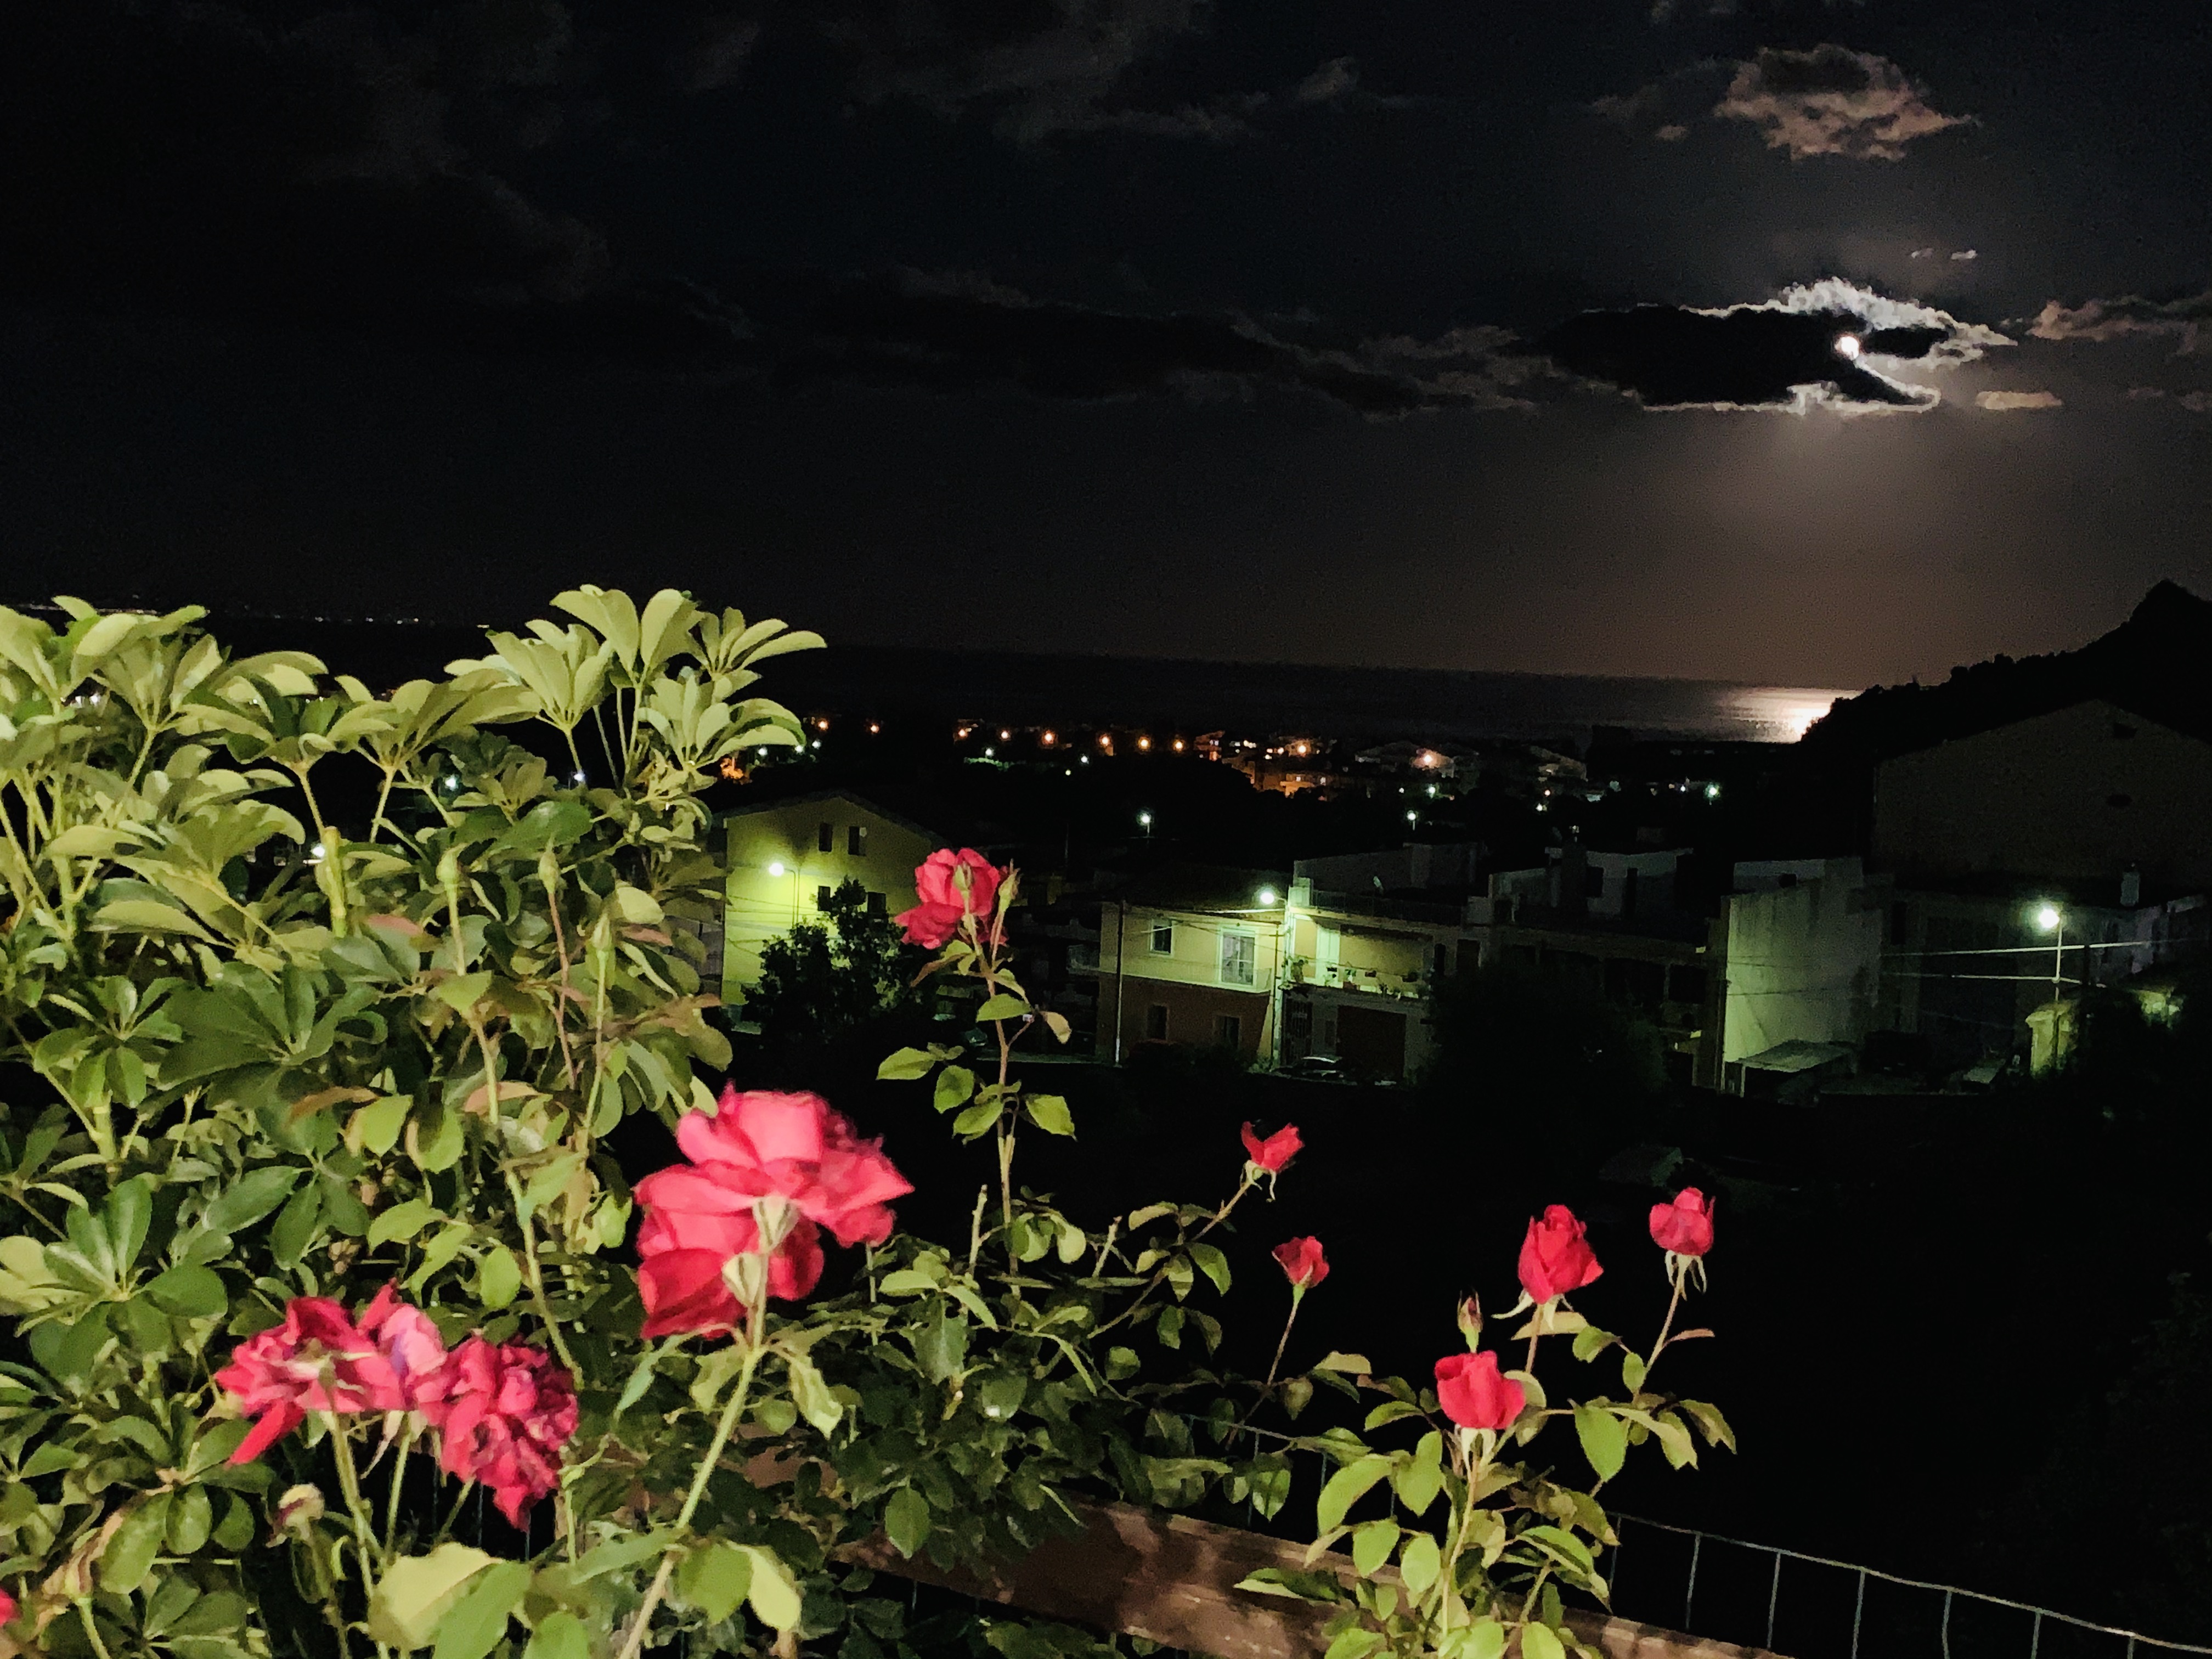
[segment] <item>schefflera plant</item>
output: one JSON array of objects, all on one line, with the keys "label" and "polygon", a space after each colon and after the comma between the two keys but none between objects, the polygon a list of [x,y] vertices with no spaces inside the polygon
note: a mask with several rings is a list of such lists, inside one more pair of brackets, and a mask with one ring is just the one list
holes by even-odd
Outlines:
[{"label": "schefflera plant", "polygon": [[[557,1591],[605,1628],[637,1606],[662,1554],[597,1556],[658,1512],[632,1496],[684,1492],[718,1422],[714,1399],[691,1399],[692,1355],[644,1366],[634,1273],[615,1260],[632,1204],[603,1140],[630,1112],[674,1117],[713,1098],[694,1070],[727,1065],[697,942],[668,913],[707,903],[706,789],[722,763],[755,746],[799,741],[798,720],[750,691],[759,664],[819,639],[663,592],[645,603],[589,586],[558,597],[568,620],[489,636],[489,654],[381,696],[301,651],[236,657],[200,629],[201,611],[112,615],[64,599],[58,623],[0,608],[0,1058],[10,1062],[0,1186],[18,1231],[0,1239],[0,1302],[19,1339],[0,1352],[0,1583],[21,1605],[1,1640],[59,1653],[171,1653],[191,1659],[328,1650],[382,1598],[416,1629],[435,1607],[397,1608],[441,1522],[395,1481],[389,1439],[356,1447],[377,1502],[377,1537],[347,1523],[345,1450],[314,1420],[251,1462],[229,1462],[248,1430],[210,1379],[227,1355],[307,1296],[357,1308],[393,1284],[445,1334],[544,1349],[578,1385],[581,1417],[537,1542],[568,1575],[505,1577],[518,1618]],[[756,1538],[767,1516],[717,1510],[720,1529]],[[485,1581],[472,1572],[438,1593],[464,1600]],[[474,1626],[495,1645],[510,1608]],[[303,1484],[330,1501],[279,1501]],[[532,748],[501,732],[534,726]]]},{"label": "schefflera plant", "polygon": [[[1518,1263],[1522,1294],[1504,1317],[1527,1316],[1509,1340],[1524,1345],[1512,1370],[1499,1350],[1482,1347],[1486,1321],[1472,1297],[1457,1311],[1466,1350],[1438,1360],[1432,1388],[1368,1376],[1358,1355],[1334,1355],[1317,1376],[1346,1392],[1386,1395],[1365,1416],[1366,1434],[1395,1425],[1420,1430],[1412,1446],[1382,1447],[1342,1428],[1308,1441],[1338,1464],[1316,1502],[1318,1534],[1307,1555],[1310,1569],[1338,1544],[1347,1544],[1351,1571],[1261,1570],[1239,1587],[1335,1606],[1326,1658],[1497,1659],[1512,1647],[1525,1659],[1602,1658],[1570,1627],[1563,1591],[1578,1591],[1603,1606],[1611,1597],[1603,1557],[1619,1540],[1599,1496],[1635,1446],[1655,1442],[1674,1468],[1695,1465],[1698,1442],[1735,1449],[1734,1433],[1717,1407],[1655,1389],[1651,1373],[1669,1346],[1712,1333],[1675,1327],[1686,1293],[1704,1283],[1704,1259],[1713,1241],[1711,1201],[1694,1188],[1652,1210],[1651,1236],[1662,1249],[1671,1293],[1655,1340],[1643,1352],[1592,1324],[1565,1300],[1602,1273],[1578,1219],[1558,1204],[1531,1221]],[[1575,1361],[1592,1364],[1617,1351],[1620,1392],[1553,1404],[1535,1370],[1541,1341],[1568,1337]],[[1570,1479],[1534,1443],[1559,1419],[1571,1421],[1589,1481]],[[1395,1499],[1391,1516],[1359,1519],[1353,1513],[1379,1491]]]}]

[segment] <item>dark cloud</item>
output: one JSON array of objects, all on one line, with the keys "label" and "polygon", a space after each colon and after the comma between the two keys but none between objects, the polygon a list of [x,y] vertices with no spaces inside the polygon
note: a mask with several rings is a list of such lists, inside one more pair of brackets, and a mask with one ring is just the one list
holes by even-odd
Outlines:
[{"label": "dark cloud", "polygon": [[2212,319],[2212,289],[2202,293],[2163,300],[2130,295],[2112,299],[2091,299],[2070,308],[2057,300],[2048,301],[2029,328],[2034,337],[2046,340],[2105,342],[2129,337],[2179,337],[2179,356],[2196,353],[2203,325]]},{"label": "dark cloud", "polygon": [[1371,417],[1385,417],[1446,408],[1498,409],[1517,404],[1516,388],[1543,371],[1541,361],[1519,349],[1503,331],[1464,328],[1432,340],[1392,337],[1328,347],[1285,341],[1244,318],[1196,315],[1144,316],[1043,301],[980,277],[905,272],[896,277],[848,285],[813,307],[805,319],[805,342],[780,355],[775,378],[787,387],[835,380],[951,392],[1003,387],[1051,399],[1102,400],[1164,394],[1207,400],[1273,388],[1310,392]]},{"label": "dark cloud", "polygon": [[2171,392],[2165,388],[2148,386],[2138,386],[2130,388],[2126,394],[2129,399],[2138,401],[2172,401],[2175,405],[2192,413],[2212,413],[2212,391],[2199,389]]},{"label": "dark cloud", "polygon": [[1938,370],[1974,360],[1991,347],[2009,343],[2003,335],[1915,302],[1893,300],[1836,278],[1787,290],[1773,301],[1711,310],[1654,305],[1579,315],[1552,331],[1538,343],[1563,369],[1630,393],[1652,409],[1769,410],[1797,412],[1820,406],[1847,414],[1923,411],[1941,401],[1935,389],[1893,379],[1891,372],[1908,363]]},{"label": "dark cloud", "polygon": [[[1667,23],[1680,16],[1720,18],[1734,16],[1742,9],[1741,0],[1653,0],[1650,13],[1651,21],[1656,24]],[[1866,0],[1821,0],[1821,3],[1830,10],[1844,6],[1861,6]]]},{"label": "dark cloud", "polygon": [[1960,125],[1972,118],[1941,114],[1928,104],[1925,94],[1895,63],[1878,56],[1826,43],[1808,52],[1765,47],[1739,66],[1713,115],[1747,122],[1759,129],[1769,148],[1785,149],[1793,161],[1832,155],[1858,159],[1900,160],[1911,142]]},{"label": "dark cloud", "polygon": [[1132,66],[1198,27],[1201,0],[948,0],[935,5],[907,3],[907,0],[830,0],[809,13],[817,27],[857,55],[856,94],[866,102],[900,98],[955,117],[980,104],[997,109],[1000,130],[1018,139],[1034,140],[1061,131],[1115,125],[1101,117],[1110,95]]}]

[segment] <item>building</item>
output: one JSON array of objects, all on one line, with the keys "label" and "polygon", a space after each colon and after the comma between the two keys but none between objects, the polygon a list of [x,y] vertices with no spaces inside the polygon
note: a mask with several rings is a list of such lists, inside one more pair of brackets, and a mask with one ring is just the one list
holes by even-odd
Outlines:
[{"label": "building", "polygon": [[2142,885],[2171,893],[2212,887],[2212,742],[2131,712],[2112,702],[2094,698],[1885,759],[1875,768],[1872,850],[1875,866],[1920,885],[1998,875],[2104,886],[2103,902],[2117,902],[2130,870]]},{"label": "building", "polygon": [[1102,902],[1097,951],[1097,1048],[1101,1057],[1121,1062],[1145,1046],[1219,1049],[1249,1062],[1273,1057],[1277,1044],[1276,1000],[1284,968],[1288,879],[1277,872],[1183,866],[1143,878]]},{"label": "building", "polygon": [[1869,879],[1858,858],[1737,863],[1730,893],[1723,902],[1721,1086],[1735,1094],[1761,1092],[1755,1073],[1789,1078],[1825,1071],[1880,1027],[1883,1011],[1883,953],[1890,888],[1887,880]]},{"label": "building", "polygon": [[726,872],[717,936],[701,927],[712,963],[719,955],[724,999],[735,1004],[759,978],[763,950],[797,923],[817,918],[831,893],[848,879],[861,883],[872,910],[893,915],[918,903],[913,873],[929,854],[947,843],[930,830],[847,791],[825,791],[738,806],[716,820]]}]

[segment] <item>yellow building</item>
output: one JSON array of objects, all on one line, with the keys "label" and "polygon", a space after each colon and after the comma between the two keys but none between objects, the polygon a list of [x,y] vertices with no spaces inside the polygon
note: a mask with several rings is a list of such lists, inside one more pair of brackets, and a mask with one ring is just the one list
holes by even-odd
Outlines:
[{"label": "yellow building", "polygon": [[1097,1049],[1101,1058],[1120,1060],[1146,1044],[1229,1049],[1248,1060],[1273,1057],[1275,1039],[1273,1003],[1281,977],[1287,884],[1283,878],[1243,871],[1182,869],[1152,877],[1101,906]]},{"label": "yellow building", "polygon": [[817,918],[830,894],[847,880],[858,881],[867,892],[870,910],[894,915],[918,903],[913,872],[945,842],[930,830],[848,792],[826,791],[738,807],[720,818],[725,869],[720,949],[723,997],[733,1004],[760,978],[763,950],[799,922]]}]

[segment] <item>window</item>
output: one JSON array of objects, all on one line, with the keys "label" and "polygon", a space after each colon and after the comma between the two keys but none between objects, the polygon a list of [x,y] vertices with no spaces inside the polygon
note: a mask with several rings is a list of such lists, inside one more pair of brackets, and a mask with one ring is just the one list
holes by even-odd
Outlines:
[{"label": "window", "polygon": [[1256,977],[1256,936],[1247,933],[1225,933],[1220,938],[1220,977],[1224,983],[1245,986],[1254,986]]},{"label": "window", "polygon": [[817,909],[827,911],[832,895],[832,888],[827,884],[817,885]]},{"label": "window", "polygon": [[1218,1047],[1230,1049],[1241,1049],[1241,1017],[1234,1015],[1218,1015],[1214,1021],[1215,1044]]},{"label": "window", "polygon": [[848,855],[855,858],[866,856],[865,837],[866,833],[864,825],[854,824],[848,827],[847,835],[847,849]]},{"label": "window", "polygon": [[1172,955],[1174,947],[1174,927],[1170,922],[1155,922],[1151,926],[1149,948],[1152,955]]},{"label": "window", "polygon": [[1169,1035],[1169,1008],[1166,1005],[1152,1004],[1147,1008],[1146,1022],[1146,1037],[1152,1041],[1166,1041]]},{"label": "window", "polygon": [[1603,898],[1606,883],[1604,868],[1601,866],[1586,865],[1584,870],[1584,897],[1591,899]]},{"label": "window", "polygon": [[823,822],[818,824],[817,836],[817,850],[822,853],[830,853],[834,848],[835,840],[834,836],[835,827],[830,822]]},{"label": "window", "polygon": [[887,914],[887,896],[881,891],[869,890],[866,896],[866,908],[868,914],[880,916]]}]

